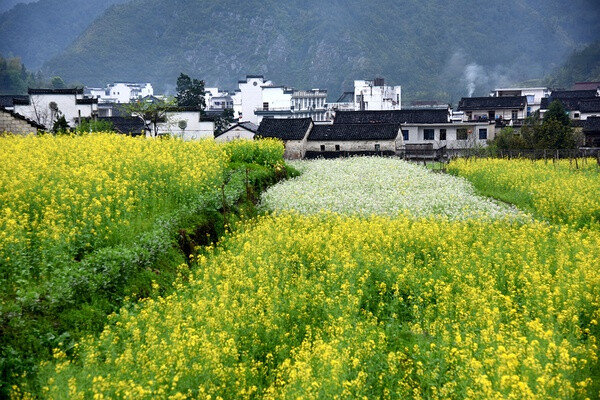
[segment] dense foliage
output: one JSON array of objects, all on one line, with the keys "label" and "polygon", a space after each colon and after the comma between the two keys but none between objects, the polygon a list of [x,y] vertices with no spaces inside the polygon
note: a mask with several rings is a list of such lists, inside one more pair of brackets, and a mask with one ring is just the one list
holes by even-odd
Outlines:
[{"label": "dense foliage", "polygon": [[349,398],[481,399],[506,398],[555,399],[597,397],[598,349],[600,310],[600,274],[595,263],[600,256],[600,237],[597,232],[575,232],[538,223],[523,225],[505,222],[422,220],[380,217],[366,219],[328,214],[309,217],[290,215],[259,218],[221,246],[198,259],[194,273],[182,274],[176,292],[168,296],[148,299],[113,316],[99,338],[90,338],[77,345],[73,361],[61,351],[55,351],[55,363],[45,366],[44,397],[55,399],[70,398],[220,398],[224,399]]},{"label": "dense foliage", "polygon": [[[227,206],[228,211],[261,180],[273,181],[278,175],[275,165],[282,166],[283,145],[275,141],[248,142],[240,141],[221,146],[210,140],[185,143],[178,140],[151,140],[111,134],[93,134],[77,136],[2,137],[0,150],[0,397],[6,396],[7,382],[14,382],[17,373],[35,374],[35,363],[49,354],[52,348],[71,349],[75,338],[100,329],[106,321],[104,316],[120,307],[126,296],[147,296],[153,280],[163,288],[169,287],[178,266],[193,250],[194,243],[216,240],[224,231],[226,222],[220,210]],[[240,170],[251,166],[257,165],[250,173]],[[250,155],[242,159],[237,154]]]},{"label": "dense foliage", "polygon": [[566,8],[563,0],[532,0],[526,3],[516,0],[499,3],[464,1],[453,2],[451,7],[443,0],[394,0],[302,1],[250,0],[242,2],[230,0],[216,2],[205,0],[136,0],[111,8],[88,27],[70,47],[45,65],[48,75],[59,75],[70,81],[82,81],[89,85],[103,85],[114,80],[151,81],[158,90],[169,89],[181,71],[199,71],[202,80],[227,88],[234,88],[238,80],[248,74],[263,74],[276,83],[308,88],[328,88],[334,101],[343,90],[351,90],[354,79],[371,79],[381,75],[391,84],[402,84],[405,101],[408,96],[456,102],[462,96],[467,95],[467,85],[475,85],[476,94],[485,94],[495,85],[544,75],[573,48],[573,43],[586,43],[596,39],[597,25],[600,10],[588,0],[573,0]]},{"label": "dense foliage", "polygon": [[8,94],[21,95],[27,94],[27,89],[30,87],[37,87],[43,84],[43,80],[40,74],[36,75],[26,69],[19,58],[10,58],[6,59],[0,56],[0,95]]},{"label": "dense foliage", "polygon": [[206,105],[204,97],[205,93],[204,88],[204,81],[199,79],[191,78],[188,75],[181,73],[177,80],[176,91],[177,89],[176,101],[178,106],[185,107],[196,107],[204,110]]},{"label": "dense foliage", "polygon": [[468,179],[483,194],[514,204],[523,209],[531,212],[537,216],[555,223],[568,224],[577,227],[600,227],[600,181],[598,177],[599,172],[596,160],[577,160],[544,161],[489,159],[470,160],[466,159],[456,159],[449,164],[448,171]]},{"label": "dense foliage", "polygon": [[563,65],[546,78],[545,84],[551,87],[569,89],[576,82],[594,81],[596,82],[600,81],[600,41],[596,41],[580,50],[573,52]]}]

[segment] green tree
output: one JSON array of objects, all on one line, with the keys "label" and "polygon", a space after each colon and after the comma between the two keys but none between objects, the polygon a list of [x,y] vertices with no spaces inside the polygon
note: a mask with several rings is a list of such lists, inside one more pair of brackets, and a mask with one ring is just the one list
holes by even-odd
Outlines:
[{"label": "green tree", "polygon": [[168,122],[168,118],[167,114],[169,110],[172,110],[175,105],[175,100],[171,98],[166,100],[156,99],[141,99],[131,103],[125,104],[122,107],[123,111],[132,116],[141,119],[148,130],[155,138],[158,134],[158,124]]},{"label": "green tree", "polygon": [[550,105],[544,116],[544,122],[549,121],[553,119],[557,121],[566,126],[570,126],[570,121],[569,116],[565,109],[560,101],[554,99]]},{"label": "green tree", "polygon": [[233,123],[234,119],[234,114],[232,109],[225,109],[220,116],[215,119],[215,135],[217,135],[224,131]]},{"label": "green tree", "polygon": [[64,115],[63,114],[59,112],[56,120],[53,125],[52,132],[55,134],[65,134],[69,132],[69,126]]},{"label": "green tree", "polygon": [[52,88],[57,89],[62,89],[66,87],[64,80],[60,77],[58,76],[56,76],[52,78],[51,83]]},{"label": "green tree", "polygon": [[561,103],[555,99],[550,105],[542,121],[539,117],[538,113],[531,117],[527,118],[521,131],[523,137],[529,148],[536,149],[570,149],[576,147],[578,141],[571,126],[569,117]]},{"label": "green tree", "polygon": [[112,123],[110,121],[102,120],[97,120],[88,118],[84,118],[75,130],[76,133],[81,134],[89,133],[94,132],[108,132],[113,131],[114,128]]},{"label": "green tree", "polygon": [[504,127],[498,134],[490,144],[490,146],[494,146],[498,149],[502,150],[517,149],[524,149],[528,148],[528,144],[522,136],[515,133],[514,127]]},{"label": "green tree", "polygon": [[204,81],[190,78],[188,75],[181,73],[177,80],[177,84],[176,88],[177,92],[176,98],[178,106],[185,107],[199,107],[203,113],[206,104],[204,97],[205,93],[204,88]]}]

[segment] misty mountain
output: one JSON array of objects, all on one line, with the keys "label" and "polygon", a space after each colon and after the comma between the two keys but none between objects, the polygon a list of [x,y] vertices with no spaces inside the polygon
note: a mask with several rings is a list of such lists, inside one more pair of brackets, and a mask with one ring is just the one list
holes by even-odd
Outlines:
[{"label": "misty mountain", "polygon": [[573,86],[574,83],[587,81],[592,82],[600,82],[600,41],[597,41],[580,50],[573,52],[562,66],[545,79],[544,84],[551,87],[567,89]]},{"label": "misty mountain", "polygon": [[70,44],[104,11],[113,4],[125,1],[125,0],[40,0],[35,2],[6,0],[2,2],[2,7],[14,5],[13,3],[24,3],[16,5],[0,15],[0,54],[6,57],[20,57],[27,67],[34,70],[40,68],[44,62],[60,53]]},{"label": "misty mountain", "polygon": [[600,37],[598,22],[600,11],[595,0],[508,0],[501,2],[458,0],[450,3],[440,0],[331,0],[327,2],[312,0],[282,2],[275,0],[218,1],[200,0],[131,0],[123,4],[113,6],[98,18],[63,52],[44,65],[46,75],[58,74],[66,80],[98,85],[117,80],[150,81],[159,89],[173,90],[176,79],[180,72],[204,79],[208,84],[234,89],[237,80],[248,74],[263,74],[276,83],[292,85],[301,88],[328,88],[331,98],[352,87],[352,80],[384,76],[388,84],[402,84],[404,98],[432,98],[453,101],[470,91],[481,95],[494,86],[545,75],[563,62],[565,57],[577,47]]}]

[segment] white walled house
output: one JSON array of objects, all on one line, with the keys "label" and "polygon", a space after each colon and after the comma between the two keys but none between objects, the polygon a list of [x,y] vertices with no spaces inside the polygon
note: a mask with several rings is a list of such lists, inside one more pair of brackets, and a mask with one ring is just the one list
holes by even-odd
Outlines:
[{"label": "white walled house", "polygon": [[540,117],[544,116],[552,101],[557,100],[562,104],[564,108],[568,113],[571,120],[585,120],[587,117],[596,115],[598,113],[597,108],[597,101],[600,100],[600,89],[593,89],[591,90],[580,90],[558,91],[553,91],[550,97],[542,100],[540,111]]},{"label": "white walled house", "polygon": [[434,149],[445,147],[449,149],[465,149],[472,148],[476,146],[484,146],[495,137],[495,126],[486,122],[464,123],[460,122],[458,123],[452,122],[450,123],[413,123],[403,124],[401,130],[402,136],[405,144],[414,145],[429,145]]},{"label": "white walled house", "polygon": [[57,117],[62,114],[71,128],[78,125],[81,119],[94,117],[98,115],[98,100],[94,98],[88,98],[83,96],[83,89],[75,89],[28,89],[29,98],[27,102],[15,102],[14,107],[15,112],[46,127],[47,129],[51,129]]},{"label": "white walled house", "polygon": [[[241,120],[251,122],[255,124],[259,124],[259,119],[255,112],[255,111],[263,106],[263,87],[272,86],[271,81],[265,81],[264,76],[260,75],[247,75],[245,80],[238,81],[240,97],[240,102],[241,114],[238,113],[237,117]],[[235,99],[234,101],[234,112],[235,110]]]},{"label": "white walled house", "polygon": [[239,81],[239,89],[231,96],[232,100],[235,118],[241,121],[248,121],[259,125],[263,118],[311,118],[315,121],[327,121],[327,91],[319,89],[299,90],[284,86],[274,86],[271,81],[265,81],[263,75],[247,75],[246,80]]},{"label": "white walled house", "polygon": [[540,109],[542,99],[549,97],[551,93],[550,89],[546,87],[531,87],[529,88],[498,88],[489,94],[493,97],[520,97],[525,96],[527,99],[527,103],[525,115],[526,117],[531,115]]},{"label": "white walled house", "polygon": [[234,120],[241,121],[242,121],[242,100],[241,91],[237,88],[231,96],[233,105]]},{"label": "white walled house", "polygon": [[258,126],[250,122],[242,122],[232,126],[226,130],[220,133],[215,135],[215,141],[220,142],[227,142],[240,139],[253,140],[255,136],[258,129]]},{"label": "white walled house", "polygon": [[467,122],[471,123],[478,122],[488,122],[490,125],[490,130],[498,131],[507,126],[513,127],[519,129],[523,124],[524,119],[527,117],[527,96],[506,96],[504,97],[464,97],[459,101],[458,110],[464,112],[463,122]]},{"label": "white walled house", "polygon": [[115,103],[119,104],[124,103],[128,103],[141,98],[154,95],[153,86],[149,83],[140,83],[118,82],[106,85],[106,88],[85,88],[85,95],[99,99],[99,103]]},{"label": "white walled house", "polygon": [[260,124],[263,118],[292,118],[292,106],[291,108],[292,101],[293,89],[282,86],[270,86],[262,88],[261,98],[262,100],[260,106],[253,110],[258,124]]},{"label": "white walled house", "polygon": [[222,111],[226,109],[234,109],[234,101],[231,95],[227,91],[223,91],[215,87],[205,88],[205,95],[206,111]]},{"label": "white walled house", "polygon": [[386,86],[383,78],[377,78],[374,80],[354,80],[354,109],[362,111],[369,110],[401,110],[401,86]]},{"label": "white walled house", "polygon": [[395,155],[404,146],[403,139],[400,133],[401,128],[401,124],[335,124],[331,125],[315,125],[312,129],[307,139],[306,156],[308,158],[339,156],[340,155]]},{"label": "white walled house", "polygon": [[437,149],[445,146],[449,149],[464,149],[476,146],[485,146],[487,142],[495,137],[495,125],[486,121],[465,123],[451,121],[452,111],[448,108],[418,108],[398,110],[380,111],[338,111],[333,125],[348,124],[400,124],[402,144],[406,146],[426,146],[432,149]]},{"label": "white walled house", "polygon": [[[166,113],[166,121],[158,124],[158,135],[165,135],[169,134],[187,141],[214,137],[214,120],[206,117],[202,117],[200,108],[192,107],[176,107]],[[185,129],[181,129],[181,121],[185,121]]]},{"label": "white walled house", "polygon": [[600,117],[600,97],[593,99],[581,100],[579,110],[580,112],[580,120],[586,120],[590,117]]}]

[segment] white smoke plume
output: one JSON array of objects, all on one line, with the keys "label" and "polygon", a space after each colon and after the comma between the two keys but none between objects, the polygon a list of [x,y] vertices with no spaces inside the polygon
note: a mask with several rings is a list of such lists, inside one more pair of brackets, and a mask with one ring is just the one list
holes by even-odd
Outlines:
[{"label": "white smoke plume", "polygon": [[477,92],[481,93],[490,91],[498,87],[507,85],[520,78],[515,75],[515,69],[508,66],[485,67],[469,59],[468,55],[461,49],[455,51],[448,62],[444,72],[444,79],[449,79],[461,83],[469,97],[473,96]]}]

